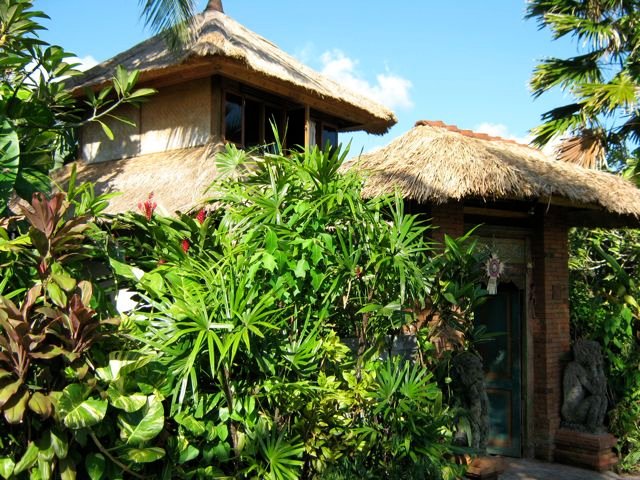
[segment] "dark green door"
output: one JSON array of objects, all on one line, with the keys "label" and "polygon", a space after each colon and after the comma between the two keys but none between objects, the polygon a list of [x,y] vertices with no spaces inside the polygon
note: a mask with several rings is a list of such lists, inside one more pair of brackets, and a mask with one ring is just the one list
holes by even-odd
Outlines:
[{"label": "dark green door", "polygon": [[485,379],[489,403],[490,426],[489,453],[517,457],[521,457],[521,428],[522,420],[521,397],[521,316],[522,311],[521,292],[513,283],[499,285],[497,295],[491,296],[476,312],[476,323],[487,327],[487,332],[499,334],[492,341],[477,345],[483,358],[485,371]]}]

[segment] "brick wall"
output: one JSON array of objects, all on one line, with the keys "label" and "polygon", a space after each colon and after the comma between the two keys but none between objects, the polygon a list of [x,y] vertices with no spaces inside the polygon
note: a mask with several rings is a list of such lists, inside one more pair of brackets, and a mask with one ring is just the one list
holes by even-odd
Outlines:
[{"label": "brick wall", "polygon": [[[568,288],[568,233],[566,213],[553,209],[536,217],[531,242],[533,269],[532,295],[533,301],[529,302],[528,329],[522,329],[523,333],[528,330],[532,338],[529,344],[528,363],[533,366],[527,370],[533,378],[528,382],[523,382],[524,396],[533,395],[533,399],[525,398],[523,404],[531,406],[533,411],[523,412],[523,423],[527,423],[524,414],[532,420],[532,429],[524,440],[524,446],[532,446],[533,453],[538,459],[553,460],[554,437],[560,423],[560,412],[562,400],[562,376],[567,356],[570,351],[570,331]],[[458,237],[464,233],[464,218],[462,203],[449,203],[431,207],[432,225],[439,227],[433,231],[433,240],[442,242],[445,234]],[[526,384],[533,385],[533,392],[527,391]]]},{"label": "brick wall", "polygon": [[562,377],[565,358],[570,349],[568,284],[568,231],[563,213],[551,211],[538,219],[532,241],[534,308],[530,313],[531,329],[533,340],[533,396],[533,437],[535,457],[551,461],[553,457],[553,445],[555,433],[559,426],[562,397]]},{"label": "brick wall", "polygon": [[464,234],[464,221],[463,206],[461,202],[452,202],[444,204],[431,206],[431,211],[432,225],[437,228],[433,229],[432,237],[434,241],[441,244],[444,240],[444,234],[454,237],[458,237]]}]

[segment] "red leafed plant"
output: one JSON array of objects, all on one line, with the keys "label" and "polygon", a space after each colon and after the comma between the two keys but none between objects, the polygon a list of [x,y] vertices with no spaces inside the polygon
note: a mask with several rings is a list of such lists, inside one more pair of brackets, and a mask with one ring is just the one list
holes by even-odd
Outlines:
[{"label": "red leafed plant", "polygon": [[0,296],[0,410],[8,423],[15,424],[22,421],[28,408],[45,419],[52,414],[56,392],[60,392],[69,381],[60,372],[73,370],[77,379],[86,375],[88,364],[85,357],[93,343],[107,332],[106,325],[116,323],[112,320],[101,320],[95,311],[89,307],[93,294],[92,284],[87,281],[76,281],[64,267],[73,260],[81,259],[88,255],[86,231],[89,227],[87,216],[67,216],[69,204],[62,192],[48,199],[44,194],[35,193],[30,208],[24,208],[23,213],[29,224],[28,236],[37,251],[37,270],[40,281],[26,292],[19,306],[10,299]]},{"label": "red leafed plant", "polygon": [[[54,374],[70,366],[81,377],[86,368],[82,358],[96,340],[103,336],[105,324],[114,324],[115,320],[100,320],[95,311],[88,307],[92,294],[90,282],[80,282],[67,304],[61,307],[47,306],[42,285],[36,285],[28,291],[21,306],[17,307],[11,300],[0,297],[0,409],[8,423],[20,423],[27,408],[46,418],[51,414],[53,401],[49,394],[62,389],[64,377]],[[27,384],[28,378],[39,378],[39,386],[36,391]]]}]

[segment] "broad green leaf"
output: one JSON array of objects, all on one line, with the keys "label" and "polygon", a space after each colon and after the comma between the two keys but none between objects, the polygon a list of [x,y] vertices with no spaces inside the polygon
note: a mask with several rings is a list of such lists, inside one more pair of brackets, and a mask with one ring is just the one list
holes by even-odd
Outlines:
[{"label": "broad green leaf", "polygon": [[264,252],[263,256],[262,257],[262,263],[265,269],[270,270],[268,271],[273,272],[277,266],[276,260],[275,260],[274,256],[267,252]]},{"label": "broad green leaf", "polygon": [[0,124],[0,214],[4,213],[5,208],[8,204],[8,200],[14,188],[19,173],[20,149],[18,134],[8,120],[4,119]]},{"label": "broad green leaf", "polygon": [[19,252],[24,247],[31,245],[31,238],[27,235],[23,235],[11,240],[0,238],[0,252]]},{"label": "broad green leaf", "polygon": [[0,458],[0,475],[4,480],[9,479],[12,474],[14,470],[15,464],[13,460],[9,458]]},{"label": "broad green leaf", "polygon": [[161,448],[157,447],[150,447],[148,448],[131,448],[127,450],[124,454],[124,458],[131,462],[140,463],[150,463],[159,460],[165,456],[165,450]]},{"label": "broad green leaf", "polygon": [[[39,475],[39,480],[48,480],[51,478],[52,472],[53,463],[49,460],[46,459],[39,455],[37,462],[37,472]],[[31,478],[33,478],[33,472],[32,470],[31,474]]]},{"label": "broad green leaf", "polygon": [[178,464],[183,464],[196,458],[200,452],[198,449],[191,445],[187,445],[185,449],[181,451],[179,457]]},{"label": "broad green leaf", "polygon": [[55,454],[59,459],[65,459],[68,453],[68,441],[65,433],[61,432],[54,428],[50,431],[51,439],[51,445],[53,449]]},{"label": "broad green leaf", "polygon": [[125,395],[112,383],[107,390],[107,394],[112,405],[117,408],[129,413],[137,411],[147,403],[147,396],[140,393]]},{"label": "broad green leaf", "polygon": [[61,418],[67,427],[75,430],[92,426],[100,422],[105,416],[108,405],[107,400],[103,400],[96,398],[87,398],[89,393],[88,389],[79,384],[73,384],[66,387],[63,391],[58,403],[58,411]]},{"label": "broad green leaf", "polygon": [[185,411],[183,411],[176,415],[174,420],[187,429],[192,433],[197,436],[203,435],[206,430],[205,423],[196,419]]},{"label": "broad green leaf", "polygon": [[7,422],[11,424],[17,424],[22,422],[30,395],[28,390],[25,389],[11,398],[11,400],[4,405],[4,416]]},{"label": "broad green leaf", "polygon": [[46,287],[47,293],[49,297],[54,304],[62,308],[66,307],[67,301],[67,297],[63,290],[59,287],[57,283],[49,282]]},{"label": "broad green leaf", "polygon": [[25,452],[21,459],[17,463],[14,468],[13,474],[16,475],[31,468],[36,463],[38,456],[39,449],[34,442],[29,442],[29,443]]},{"label": "broad green leaf", "polygon": [[52,274],[51,279],[62,289],[67,292],[71,292],[76,286],[76,280],[68,276],[61,273],[56,274]]},{"label": "broad green leaf", "polygon": [[115,137],[111,129],[105,122],[99,120],[95,120],[99,123],[108,139],[112,141],[113,141]]},{"label": "broad green leaf", "polygon": [[76,480],[76,467],[75,463],[70,458],[66,458],[59,461],[59,469],[61,480]]},{"label": "broad green leaf", "polygon": [[29,400],[28,405],[31,410],[41,416],[47,418],[51,415],[52,411],[52,406],[51,401],[48,396],[45,395],[40,392],[34,392]]},{"label": "broad green leaf", "polygon": [[13,396],[18,390],[23,383],[22,380],[19,379],[15,381],[4,386],[0,391],[0,407],[4,406]]},{"label": "broad green leaf", "polygon": [[138,268],[118,261],[110,257],[109,261],[112,268],[114,272],[118,275],[128,279],[136,281],[136,282],[140,280],[144,274],[144,271]]},{"label": "broad green leaf", "polygon": [[266,236],[265,237],[265,248],[268,253],[271,254],[277,249],[278,243],[278,239],[276,234],[273,230],[269,229]]},{"label": "broad green leaf", "polygon": [[118,416],[118,422],[121,430],[120,435],[122,439],[129,445],[138,446],[156,437],[164,427],[164,410],[161,401],[155,396],[151,394],[148,398],[145,406],[137,411],[132,413],[123,413]]},{"label": "broad green leaf", "polygon": [[162,275],[156,272],[150,272],[144,274],[140,280],[140,284],[149,292],[158,296],[161,296],[164,292],[164,281]]},{"label": "broad green leaf", "polygon": [[99,368],[96,371],[99,377],[105,381],[113,381],[118,379],[122,376],[134,371],[149,363],[153,359],[149,356],[142,356],[136,353],[124,351],[110,352],[108,366]]},{"label": "broad green leaf", "polygon": [[106,462],[105,458],[102,454],[98,453],[90,453],[85,460],[85,466],[88,474],[91,480],[101,480],[104,476],[106,468]]},{"label": "broad green leaf", "polygon": [[297,262],[296,267],[294,273],[296,277],[304,279],[306,277],[306,273],[309,269],[309,265],[307,261],[305,259],[301,259]]}]

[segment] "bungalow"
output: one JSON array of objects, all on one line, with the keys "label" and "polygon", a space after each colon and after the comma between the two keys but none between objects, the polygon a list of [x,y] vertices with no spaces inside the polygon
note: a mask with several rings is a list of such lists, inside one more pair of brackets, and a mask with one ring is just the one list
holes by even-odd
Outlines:
[{"label": "bungalow", "polygon": [[339,132],[362,130],[374,134],[384,134],[396,121],[394,114],[384,107],[343,87],[304,65],[268,41],[224,14],[219,0],[211,0],[202,14],[195,19],[194,41],[179,51],[170,50],[161,34],[153,37],[87,71],[69,85],[80,96],[86,88],[98,89],[108,84],[117,65],[140,72],[138,86],[154,88],[159,92],[139,108],[128,106],[115,113],[134,121],[135,127],[116,121],[107,122],[116,139],[110,142],[97,124],[86,125],[80,132],[79,158],[77,162],[79,179],[95,181],[98,191],[118,191],[122,193],[111,201],[109,212],[125,211],[135,206],[142,196],[153,190],[158,207],[169,213],[194,207],[215,176],[214,155],[229,141],[244,149],[273,142],[272,122],[286,135],[283,140],[288,146],[337,144]]},{"label": "bungalow", "polygon": [[[563,370],[569,358],[571,344],[568,289],[568,230],[574,226],[599,227],[640,227],[640,189],[620,177],[547,158],[541,151],[512,141],[460,129],[442,122],[418,121],[415,127],[380,150],[362,156],[350,166],[369,173],[364,193],[370,196],[400,191],[414,213],[423,213],[439,228],[435,235],[441,241],[444,234],[457,237],[479,224],[478,239],[499,261],[503,271],[498,280],[497,294],[475,313],[475,322],[486,325],[488,332],[503,333],[492,342],[481,346],[485,366],[491,425],[490,452],[512,456],[536,457],[547,460],[568,460],[598,469],[610,468],[612,437],[591,438],[560,431]],[[590,446],[579,442],[596,443],[596,451],[588,453]]]}]

